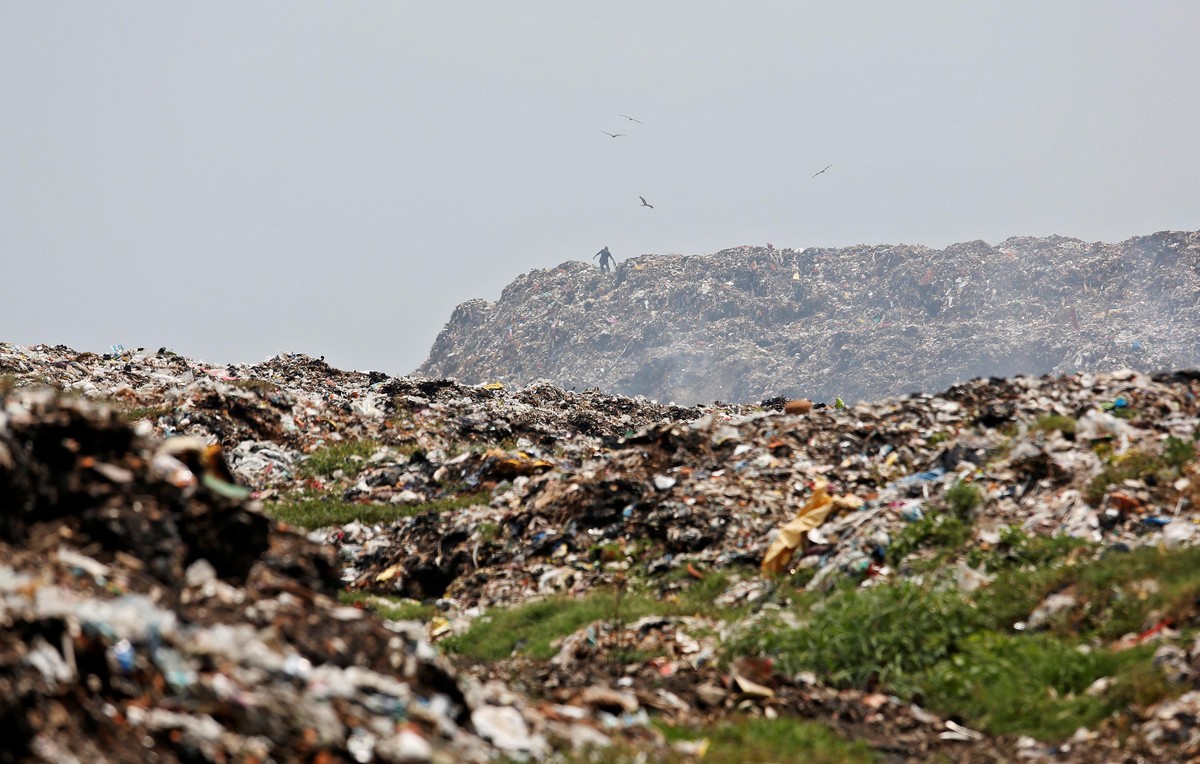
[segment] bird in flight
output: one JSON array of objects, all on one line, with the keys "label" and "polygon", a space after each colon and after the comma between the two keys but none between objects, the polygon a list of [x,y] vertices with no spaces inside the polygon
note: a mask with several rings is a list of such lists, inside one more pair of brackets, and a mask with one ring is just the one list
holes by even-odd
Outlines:
[{"label": "bird in flight", "polygon": [[644,197],[640,196],[639,197],[640,201],[641,199],[641,205],[653,209],[654,207],[646,201]]},{"label": "bird in flight", "polygon": [[832,167],[832,165],[829,165],[824,168],[810,177],[814,178],[821,174],[825,173],[826,171]]},{"label": "bird in flight", "polygon": [[618,116],[625,118],[628,120],[641,124],[645,124],[639,120],[630,116],[622,114],[618,114]]},{"label": "bird in flight", "polygon": [[602,130],[601,132],[613,138],[626,136],[625,135],[625,134],[616,133],[612,133],[605,131]]}]

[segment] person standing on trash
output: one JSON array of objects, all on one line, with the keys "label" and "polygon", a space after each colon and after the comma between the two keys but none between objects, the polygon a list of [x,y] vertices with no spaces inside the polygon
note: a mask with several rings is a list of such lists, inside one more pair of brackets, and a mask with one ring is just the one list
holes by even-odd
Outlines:
[{"label": "person standing on trash", "polygon": [[610,265],[615,264],[615,259],[611,254],[607,246],[593,256],[593,259],[599,257],[600,268],[603,273],[610,273]]}]

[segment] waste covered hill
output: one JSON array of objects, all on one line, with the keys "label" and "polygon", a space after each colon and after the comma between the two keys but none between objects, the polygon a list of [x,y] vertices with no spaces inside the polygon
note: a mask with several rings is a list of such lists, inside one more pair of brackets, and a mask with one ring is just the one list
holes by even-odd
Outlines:
[{"label": "waste covered hill", "polygon": [[647,255],[624,260],[610,276],[591,264],[574,261],[522,275],[505,288],[496,304],[476,299],[458,306],[417,373],[475,384],[497,380],[517,385],[544,378],[566,388],[598,387],[611,392],[680,402],[755,401],[780,395],[855,401],[919,391],[933,392],[975,377],[1136,369],[1150,371],[1200,366],[1200,232],[1161,232],[1116,244],[1092,243],[1057,236],[1011,238],[994,247],[980,241],[952,245],[940,251],[918,246],[861,246],[838,249],[739,247],[707,256]]},{"label": "waste covered hill", "polygon": [[307,356],[283,355],[255,365],[210,365],[160,350],[98,354],[0,344],[0,727],[6,760],[135,760],[582,761],[1191,761],[1200,755],[1200,372],[1109,373],[975,380],[942,391],[849,406],[791,405],[681,407],[540,383],[520,388],[340,371]]}]

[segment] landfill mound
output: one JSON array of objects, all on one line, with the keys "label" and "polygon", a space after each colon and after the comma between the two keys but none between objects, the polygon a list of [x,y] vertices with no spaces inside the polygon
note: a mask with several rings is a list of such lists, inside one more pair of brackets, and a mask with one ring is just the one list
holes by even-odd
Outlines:
[{"label": "landfill mound", "polygon": [[77,760],[663,761],[1190,761],[1200,753],[1200,372],[1133,372],[973,380],[942,391],[847,406],[772,399],[757,405],[676,406],[539,382],[523,387],[341,371],[304,355],[282,355],[259,364],[207,365],[160,348],[82,354],[65,347],[0,345],[0,760]]},{"label": "landfill mound", "polygon": [[496,303],[476,299],[458,306],[416,373],[474,384],[496,381],[519,385],[543,378],[565,388],[599,387],[614,393],[682,403],[721,401],[749,402],[779,395],[820,400],[869,400],[916,391],[935,392],[971,378],[1132,369],[1150,371],[1197,367],[1200,358],[1200,233],[1162,232],[1116,244],[1090,243],[1060,236],[1011,238],[994,247],[977,240],[939,250],[907,245],[794,249],[742,246],[707,256],[645,255],[622,261],[611,275],[578,260],[524,274],[507,286]]}]

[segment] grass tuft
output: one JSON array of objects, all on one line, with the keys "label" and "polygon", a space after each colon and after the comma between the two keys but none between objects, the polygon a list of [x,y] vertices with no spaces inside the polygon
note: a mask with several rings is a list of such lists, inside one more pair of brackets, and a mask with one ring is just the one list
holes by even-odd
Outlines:
[{"label": "grass tuft", "polygon": [[1032,430],[1045,432],[1058,431],[1065,434],[1074,434],[1076,430],[1077,420],[1071,417],[1054,414],[1040,417],[1031,427]]},{"label": "grass tuft", "polygon": [[174,408],[168,405],[158,405],[160,406],[138,407],[121,411],[120,415],[123,420],[128,422],[132,422],[145,419],[156,419],[172,412]]},{"label": "grass tuft", "polygon": [[967,519],[971,517],[974,510],[983,503],[983,494],[975,485],[961,481],[957,481],[945,492],[944,497],[948,507],[958,518]]},{"label": "grass tuft", "polygon": [[1144,672],[1150,665],[1152,646],[1117,652],[1103,649],[1085,650],[1047,635],[1015,635],[985,634],[966,640],[961,652],[935,666],[920,681],[931,708],[945,714],[961,714],[994,733],[1027,735],[1044,740],[1062,740],[1081,727],[1090,727],[1127,703],[1129,692],[1084,693],[1093,682],[1103,677],[1122,677],[1131,688],[1134,667]]},{"label": "grass tuft", "polygon": [[[695,582],[676,597],[659,599],[643,594],[628,592],[621,598],[618,614],[616,593],[609,591],[597,591],[580,598],[558,596],[509,608],[494,608],[476,620],[465,633],[443,640],[439,644],[444,650],[488,662],[503,660],[517,652],[535,659],[547,659],[557,652],[553,642],[597,621],[611,622],[619,618],[624,624],[648,615],[680,616],[711,612],[713,600],[725,590],[728,580],[724,575],[710,573],[704,580]],[[732,618],[742,614],[741,610],[731,609],[721,614]]]},{"label": "grass tuft", "polygon": [[[848,742],[827,726],[816,722],[785,718],[771,720],[760,718],[743,718],[730,721],[709,729],[681,728],[658,725],[669,742],[708,738],[709,746],[703,758],[704,764],[740,764],[744,762],[759,764],[788,761],[805,762],[809,764],[868,764],[877,760],[868,745],[861,741]],[[688,760],[680,756],[667,761],[680,762]]]},{"label": "grass tuft", "polygon": [[307,478],[329,476],[340,469],[349,477],[356,475],[365,465],[365,460],[379,450],[382,444],[373,440],[365,439],[332,443],[315,450],[300,464],[298,471],[300,477]]},{"label": "grass tuft", "polygon": [[385,596],[362,592],[350,592],[344,591],[339,594],[339,601],[344,604],[360,606],[370,610],[389,620],[402,621],[418,620],[427,622],[438,613],[437,607],[431,603],[424,603],[411,599]]}]

